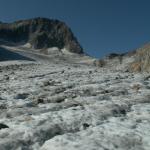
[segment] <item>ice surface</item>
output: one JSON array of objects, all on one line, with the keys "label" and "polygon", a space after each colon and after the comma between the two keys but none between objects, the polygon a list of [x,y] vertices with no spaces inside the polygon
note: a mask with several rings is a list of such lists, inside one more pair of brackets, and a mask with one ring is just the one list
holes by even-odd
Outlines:
[{"label": "ice surface", "polygon": [[[61,61],[42,61],[41,56],[39,62],[21,61],[9,61],[0,63],[0,123],[9,127],[9,128],[0,128],[0,150],[82,150],[146,150],[150,150],[150,79],[146,78],[147,74],[137,74],[121,71],[121,69],[115,68],[111,69],[103,68],[97,68],[93,66],[82,64],[80,64],[83,60],[78,61],[78,63],[69,63]],[[87,62],[87,58],[84,60]]]}]

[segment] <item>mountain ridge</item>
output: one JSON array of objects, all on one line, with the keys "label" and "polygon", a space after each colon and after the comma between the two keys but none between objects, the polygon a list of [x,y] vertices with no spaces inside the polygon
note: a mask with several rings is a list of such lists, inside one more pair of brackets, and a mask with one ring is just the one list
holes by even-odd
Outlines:
[{"label": "mountain ridge", "polygon": [[0,34],[1,40],[8,41],[14,43],[18,45],[23,44],[30,43],[32,48],[37,49],[44,49],[53,47],[57,47],[60,49],[66,48],[69,51],[75,53],[79,53],[79,54],[83,53],[83,49],[76,38],[71,30],[64,22],[57,20],[45,18],[38,17],[36,18],[16,21],[12,23],[4,23],[0,22]]}]

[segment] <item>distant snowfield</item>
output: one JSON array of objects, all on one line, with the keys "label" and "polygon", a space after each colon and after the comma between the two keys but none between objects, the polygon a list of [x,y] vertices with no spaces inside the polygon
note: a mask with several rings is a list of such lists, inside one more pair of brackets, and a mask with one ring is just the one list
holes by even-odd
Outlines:
[{"label": "distant snowfield", "polygon": [[[93,61],[86,56],[81,57],[73,56],[75,61],[71,62],[72,58],[62,57],[54,58],[50,56],[47,57],[37,54],[38,55],[29,54],[39,61],[10,61],[0,62],[0,150],[117,150],[150,150],[150,78],[145,74],[134,74],[116,69],[99,68],[83,63]],[[24,53],[25,57],[30,53]]]}]

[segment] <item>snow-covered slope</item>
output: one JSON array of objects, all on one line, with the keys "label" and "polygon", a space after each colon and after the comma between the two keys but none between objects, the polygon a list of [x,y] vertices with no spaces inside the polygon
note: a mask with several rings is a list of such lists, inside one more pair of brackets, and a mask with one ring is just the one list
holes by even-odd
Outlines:
[{"label": "snow-covered slope", "polygon": [[80,57],[73,56],[74,61],[54,61],[54,58],[50,61],[43,56],[35,55],[29,55],[39,59],[41,61],[14,61],[0,62],[0,145],[0,150],[86,150],[149,150],[150,146],[150,78],[145,74],[134,74],[117,70],[114,68],[111,69],[95,67],[82,62]]},{"label": "snow-covered slope", "polygon": [[[110,58],[102,60],[96,60],[84,54],[82,48],[70,30],[65,24],[55,20],[50,20],[39,18],[36,19],[17,22],[13,24],[0,24],[0,37],[4,37],[0,41],[0,150],[150,150],[150,75],[145,72],[139,73],[130,72],[129,67],[136,59],[136,53],[121,55],[112,54]],[[145,59],[146,65],[149,69],[149,56],[142,54],[142,66]],[[10,34],[5,35],[6,31]],[[21,33],[26,30],[25,34]]]}]

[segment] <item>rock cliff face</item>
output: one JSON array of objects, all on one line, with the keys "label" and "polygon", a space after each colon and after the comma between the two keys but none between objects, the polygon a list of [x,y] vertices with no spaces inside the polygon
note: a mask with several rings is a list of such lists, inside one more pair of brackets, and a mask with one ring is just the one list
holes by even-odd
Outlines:
[{"label": "rock cliff face", "polygon": [[83,53],[83,50],[76,38],[73,34],[70,28],[64,23],[60,21],[56,20],[52,20],[44,18],[34,18],[36,19],[23,20],[12,23],[1,23],[0,21],[0,37],[1,41],[5,41],[10,42],[17,45],[29,43],[33,49],[42,49],[54,47],[57,47],[61,49],[65,48],[69,51],[75,53]]}]

